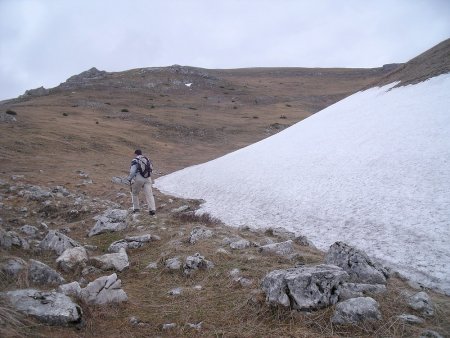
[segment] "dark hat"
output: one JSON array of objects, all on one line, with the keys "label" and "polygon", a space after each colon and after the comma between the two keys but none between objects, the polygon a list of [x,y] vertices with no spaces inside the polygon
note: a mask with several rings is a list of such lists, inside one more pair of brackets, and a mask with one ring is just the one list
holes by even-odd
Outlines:
[{"label": "dark hat", "polygon": [[136,149],[138,150],[135,150],[134,154],[138,155],[142,155],[142,151],[140,149]]}]

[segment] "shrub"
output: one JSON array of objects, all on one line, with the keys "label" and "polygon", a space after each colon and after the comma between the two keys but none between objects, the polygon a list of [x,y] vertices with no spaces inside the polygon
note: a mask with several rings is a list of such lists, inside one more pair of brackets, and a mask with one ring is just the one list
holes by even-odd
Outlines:
[{"label": "shrub", "polygon": [[127,109],[122,109],[121,112],[129,112],[129,110]]},{"label": "shrub", "polygon": [[280,119],[286,119],[288,118],[284,115],[282,115],[281,114]]},{"label": "shrub", "polygon": [[64,116],[68,116],[68,113],[64,112],[61,114]]},{"label": "shrub", "polygon": [[7,109],[6,114],[11,115],[16,115],[18,114],[14,111],[12,110],[8,110]]},{"label": "shrub", "polygon": [[286,107],[293,107],[289,104],[286,104]]}]

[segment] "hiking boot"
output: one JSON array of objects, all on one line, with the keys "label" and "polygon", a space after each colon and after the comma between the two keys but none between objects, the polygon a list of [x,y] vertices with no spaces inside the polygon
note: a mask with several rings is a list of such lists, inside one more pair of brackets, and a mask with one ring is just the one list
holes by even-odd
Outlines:
[{"label": "hiking boot", "polygon": [[140,209],[135,209],[134,208],[133,213],[137,213],[140,212]]},{"label": "hiking boot", "polygon": [[151,210],[149,211],[149,215],[153,216],[154,214],[155,216],[155,211]]}]

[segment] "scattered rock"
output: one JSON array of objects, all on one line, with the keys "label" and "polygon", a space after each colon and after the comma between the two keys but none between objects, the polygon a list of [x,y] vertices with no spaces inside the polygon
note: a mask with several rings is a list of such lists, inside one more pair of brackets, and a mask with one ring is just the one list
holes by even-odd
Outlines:
[{"label": "scattered rock", "polygon": [[132,236],[130,237],[128,236],[124,239],[116,241],[111,244],[108,249],[108,252],[113,252],[117,253],[122,248],[127,249],[125,250],[131,249],[135,249],[141,247],[147,243],[153,240],[159,240],[161,239],[157,236],[153,236],[149,234],[145,234],[147,235],[137,236]]},{"label": "scattered rock", "polygon": [[443,336],[436,332],[431,330],[426,330],[422,332],[419,338],[444,338]]},{"label": "scattered rock", "polygon": [[198,227],[194,227],[190,234],[189,239],[189,243],[194,244],[198,241],[201,240],[209,238],[213,236],[213,232],[209,229],[205,228],[206,227],[196,226]]},{"label": "scattered rock", "polygon": [[126,222],[126,218],[128,213],[127,210],[115,209],[108,209],[101,215],[95,217],[93,219],[97,221],[95,225],[91,230],[88,235],[90,237],[103,233],[108,232],[114,232],[124,230],[127,226]]},{"label": "scattered rock", "polygon": [[156,262],[153,262],[149,263],[146,267],[146,269],[157,269],[158,267],[158,263]]},{"label": "scattered rock", "polygon": [[47,265],[39,261],[31,259],[29,264],[28,271],[28,278],[31,283],[39,285],[59,285],[65,283],[64,279],[58,272],[51,268]]},{"label": "scattered rock", "polygon": [[189,210],[189,206],[187,205],[182,205],[184,206],[179,206],[181,207],[173,209],[172,208],[171,213],[179,213]]},{"label": "scattered rock", "polygon": [[175,323],[166,323],[162,325],[162,330],[168,330],[173,329],[177,327],[177,324]]},{"label": "scattered rock", "polygon": [[23,259],[16,257],[12,257],[14,258],[10,258],[1,264],[0,265],[0,270],[7,276],[14,279],[17,279],[20,274],[25,270],[27,264]]},{"label": "scattered rock", "polygon": [[168,294],[174,296],[178,296],[182,294],[183,290],[181,287],[178,287],[173,289],[169,291],[168,290]]},{"label": "scattered rock", "polygon": [[80,323],[82,316],[82,310],[77,304],[73,303],[71,299],[62,293],[56,292],[45,292],[32,289],[25,289],[23,290],[18,290],[1,293],[0,296],[7,299],[16,310],[27,315],[33,316],[42,322],[52,325],[66,325]]},{"label": "scattered rock", "polygon": [[340,301],[345,300],[352,298],[356,298],[361,297],[368,294],[376,294],[383,293],[387,291],[386,286],[382,284],[368,284],[348,283],[344,283],[340,289],[340,294],[339,299]]},{"label": "scattered rock", "polygon": [[0,247],[7,249],[11,249],[12,247],[16,247],[21,248],[27,250],[29,249],[29,243],[15,232],[16,231],[4,231],[4,230],[0,228]]},{"label": "scattered rock", "polygon": [[414,295],[408,299],[408,305],[413,309],[420,312],[421,313],[426,316],[433,316],[434,314],[434,306],[430,298],[427,293],[422,291]]},{"label": "scattered rock", "polygon": [[81,290],[81,298],[85,301],[90,304],[95,304],[102,305],[110,303],[119,303],[129,300],[125,292],[121,287],[121,280],[117,278],[116,272],[109,276],[103,276],[89,283],[86,287]]},{"label": "scattered rock", "polygon": [[424,319],[421,318],[411,314],[403,314],[396,317],[403,322],[410,324],[420,324],[424,323]]},{"label": "scattered rock", "polygon": [[85,267],[88,260],[88,255],[86,249],[80,246],[78,247],[70,248],[65,250],[56,260],[56,262],[59,268],[64,271],[67,272],[75,271],[77,269],[81,269]]},{"label": "scattered rock", "polygon": [[38,201],[42,201],[47,199],[53,196],[51,192],[49,190],[42,188],[38,186],[29,186],[25,189],[19,192],[19,196],[22,196],[30,200]]},{"label": "scattered rock", "polygon": [[344,269],[349,275],[349,282],[373,284],[385,284],[389,273],[379,264],[370,259],[365,253],[342,242],[335,242],[330,248],[325,258],[325,263],[336,265]]},{"label": "scattered rock", "polygon": [[70,249],[76,247],[81,246],[79,243],[67,236],[59,232],[54,230],[50,230],[44,239],[40,243],[39,247],[44,250],[50,250],[54,252],[60,256],[66,249]]},{"label": "scattered rock", "polygon": [[368,297],[360,297],[358,298],[353,298],[337,304],[334,315],[332,318],[332,322],[336,324],[357,324],[364,321],[371,320],[381,320],[381,314],[379,310],[379,306],[377,302],[372,298]]},{"label": "scattered rock", "polygon": [[118,253],[114,253],[93,257],[89,260],[90,264],[94,265],[102,270],[113,270],[122,271],[129,266],[129,262],[127,253],[126,253],[125,249],[121,248]]},{"label": "scattered rock", "polygon": [[250,243],[248,240],[244,239],[239,239],[239,240],[232,242],[229,244],[230,248],[231,248],[235,250],[239,250],[244,249],[250,247]]},{"label": "scattered rock", "polygon": [[99,274],[103,273],[103,271],[93,266],[87,266],[82,270],[81,274],[83,277],[88,275],[95,274]]},{"label": "scattered rock", "polygon": [[194,329],[198,331],[199,331],[203,328],[202,327],[203,322],[200,322],[196,324],[192,323],[187,323],[187,326],[192,329]]},{"label": "scattered rock", "polygon": [[341,268],[331,265],[319,265],[315,266],[305,266],[283,270],[275,270],[267,274],[264,278],[261,285],[263,290],[266,294],[266,301],[270,304],[275,305],[279,304],[293,309],[302,310],[312,310],[319,309],[334,304],[338,301],[340,285],[348,279],[348,274]]},{"label": "scattered rock", "polygon": [[218,248],[216,251],[216,253],[222,254],[228,256],[231,254],[226,250],[227,249],[222,248]]},{"label": "scattered rock", "polygon": [[165,262],[165,267],[170,270],[179,270],[181,269],[182,263],[179,257],[175,257],[173,258],[167,259]]},{"label": "scattered rock", "polygon": [[278,243],[269,244],[259,247],[259,251],[264,254],[274,254],[282,256],[286,256],[290,255],[294,253],[293,240],[289,240],[284,242]]},{"label": "scattered rock", "polygon": [[62,293],[66,295],[66,296],[79,298],[81,295],[81,288],[80,284],[76,281],[73,282],[65,284],[63,284],[59,286],[57,291]]},{"label": "scattered rock", "polygon": [[39,229],[34,226],[29,225],[25,225],[20,228],[21,232],[33,238],[36,238],[39,234]]},{"label": "scattered rock", "polygon": [[190,275],[195,271],[200,269],[201,270],[205,270],[210,269],[214,267],[214,264],[210,261],[206,260],[205,257],[201,256],[198,252],[192,256],[188,256],[185,263],[183,267],[184,273],[186,275]]}]

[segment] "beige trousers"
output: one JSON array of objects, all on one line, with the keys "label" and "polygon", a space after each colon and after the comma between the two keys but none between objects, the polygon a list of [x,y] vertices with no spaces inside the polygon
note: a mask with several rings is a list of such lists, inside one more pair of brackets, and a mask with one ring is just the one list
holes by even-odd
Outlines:
[{"label": "beige trousers", "polygon": [[143,190],[145,195],[146,200],[148,205],[148,211],[154,211],[156,210],[154,198],[152,191],[152,184],[151,177],[147,178],[142,177],[139,173],[135,176],[135,180],[132,186],[132,201],[134,210],[140,209],[139,204],[139,198],[138,196],[141,190]]}]

